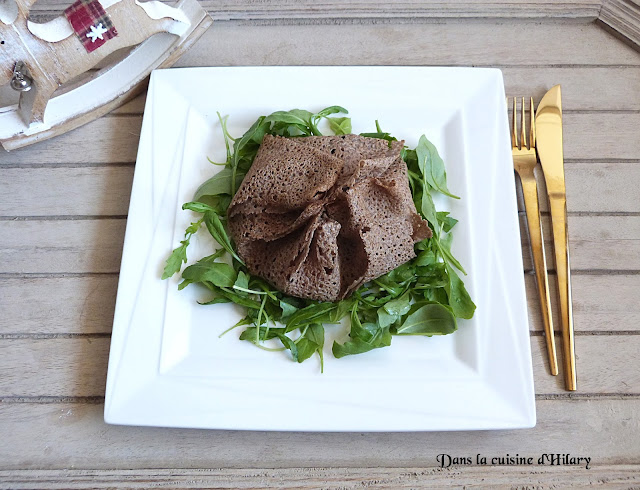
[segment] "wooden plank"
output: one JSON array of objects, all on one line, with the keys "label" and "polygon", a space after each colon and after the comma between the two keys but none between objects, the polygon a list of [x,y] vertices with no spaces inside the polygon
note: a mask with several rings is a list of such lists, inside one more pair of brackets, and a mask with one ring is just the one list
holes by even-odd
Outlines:
[{"label": "wooden plank", "polygon": [[[640,178],[640,165],[636,162],[597,162],[593,161],[585,162],[567,161],[565,165],[565,172],[568,212],[573,213],[587,213],[591,212],[604,213],[635,213],[640,212],[640,201],[636,197],[636,183]],[[540,211],[545,212],[549,211],[544,178],[539,170],[538,179],[540,202]],[[517,181],[518,207],[520,211],[525,211],[519,180]]]},{"label": "wooden plank", "polygon": [[533,465],[492,467],[473,466],[455,466],[445,470],[421,467],[407,468],[324,468],[242,469],[100,470],[0,470],[0,485],[16,489],[85,488],[89,485],[95,489],[110,488],[120,485],[133,489],[155,487],[188,488],[221,488],[248,489],[272,487],[305,489],[322,488],[358,489],[363,488],[385,488],[402,489],[423,488],[432,489],[458,487],[467,484],[476,489],[492,489],[497,487],[538,488],[550,488],[580,485],[606,486],[610,488],[627,488],[631,485],[640,483],[640,467],[636,465],[590,465],[588,471],[581,467],[537,466],[537,457],[533,457]]},{"label": "wooden plank", "polygon": [[84,334],[111,333],[118,277],[114,275],[93,275],[84,277],[48,277],[0,278],[0,334]]},{"label": "wooden plank", "polygon": [[[126,223],[123,219],[94,220],[0,221],[0,272],[23,273],[65,273],[88,272],[98,273],[119,271],[123,240]],[[36,242],[32,237],[38,237]]]},{"label": "wooden plank", "polygon": [[640,65],[640,57],[636,51],[593,24],[571,23],[484,22],[384,23],[366,24],[336,21],[321,24],[315,23],[263,23],[259,25],[231,22],[216,22],[203,36],[178,62],[175,66],[218,66],[257,65],[347,65],[360,64],[371,65],[514,66],[525,66]]},{"label": "wooden plank", "polygon": [[615,35],[635,48],[640,51],[640,3],[636,0],[605,0],[599,13],[598,21]]},{"label": "wooden plank", "polygon": [[[585,335],[576,337],[575,341],[576,361],[576,370],[578,374],[578,394],[640,394],[640,364],[634,361],[634,355],[632,349],[640,349],[640,338],[636,335]],[[561,372],[558,376],[548,376],[548,361],[545,345],[545,339],[541,336],[532,337],[532,353],[536,393],[548,394],[557,393],[564,393],[564,380],[562,374],[561,349],[560,336],[558,340],[559,364]]]},{"label": "wooden plank", "polygon": [[[503,72],[506,94],[510,96],[533,96],[536,104],[552,85],[561,84],[563,91],[563,108],[565,112],[579,110],[640,110],[640,97],[636,97],[640,90],[640,67],[590,67],[586,68],[572,67],[567,68],[547,67],[505,67],[497,65]],[[143,112],[146,99],[143,95],[113,111],[112,114],[139,114]],[[380,56],[390,56],[387,64],[392,64],[395,46],[382,45],[379,52]],[[249,56],[255,56],[260,52],[253,49]],[[0,88],[0,106],[3,105],[2,93]],[[604,83],[609,88],[605,91],[601,90]],[[244,63],[248,66],[256,63]],[[220,62],[213,65],[220,66]]]},{"label": "wooden plank", "polygon": [[565,158],[580,159],[637,159],[640,155],[640,140],[637,136],[637,129],[640,125],[640,113],[617,113],[613,114],[603,113],[568,113],[563,115],[563,126],[564,154]]},{"label": "wooden plank", "polygon": [[[569,245],[572,271],[587,271],[620,270],[625,271],[640,270],[640,262],[638,258],[640,254],[640,216],[633,215],[627,216],[576,215],[568,217]],[[548,268],[552,270],[555,266],[550,218],[543,215],[542,219]],[[520,219],[521,241],[523,249],[523,259],[525,271],[533,268],[528,236],[526,234],[526,224],[525,217],[521,215]]]},{"label": "wooden plank", "polygon": [[[621,270],[640,270],[640,264],[640,220],[640,216],[571,216],[568,221],[572,270],[604,269]],[[549,229],[545,235],[550,236]],[[550,246],[546,251],[550,252]]]},{"label": "wooden plank", "polygon": [[[0,369],[3,375],[0,379],[0,397],[76,396],[83,397],[104,396],[110,338],[61,338],[45,339],[11,338],[0,339]],[[579,394],[640,394],[640,364],[633,361],[640,346],[640,335],[583,335],[576,337],[577,369],[579,380]],[[536,392],[543,395],[565,393],[562,376],[552,377],[547,374],[544,340],[540,335],[531,338]],[[256,350],[256,356],[271,355]]]},{"label": "wooden plank", "polygon": [[[0,273],[113,273],[119,271],[125,224],[125,220],[119,219],[82,220],[36,220],[22,220],[0,221]],[[573,271],[610,270],[640,270],[640,216],[587,216],[569,216],[569,235]],[[525,270],[532,269],[527,237],[522,235],[523,256]],[[549,217],[542,217],[546,238],[550,241]],[[547,249],[549,267],[553,268],[552,248],[548,244]],[[521,230],[525,219],[521,216]],[[36,242],[29,237],[39,237]]]},{"label": "wooden plank", "polygon": [[[114,110],[111,114],[143,114],[146,102],[146,92],[138,97],[118,108]],[[627,68],[627,70],[634,70],[637,68]]]},{"label": "wooden plank", "polygon": [[[117,283],[117,275],[99,275],[82,277],[44,277],[8,278],[0,279],[0,308],[3,312],[0,322],[0,334],[78,334],[109,333],[111,328]],[[640,307],[633,292],[640,287],[640,275],[620,276],[576,275],[573,281],[574,314],[576,331],[633,331],[640,328]],[[530,327],[534,331],[542,330],[534,275],[525,274]],[[552,297],[555,301],[555,275],[551,274],[550,279]],[[31,307],[37,303],[39,308]]]},{"label": "wooden plank", "polygon": [[6,153],[0,153],[0,164],[49,164],[106,163],[135,162],[142,120],[141,116],[122,115],[113,117],[101,118],[59,137]]},{"label": "wooden plank", "polygon": [[[376,0],[365,2],[329,0],[320,3],[307,0],[297,2],[292,0],[271,1],[267,3],[248,0],[233,2],[222,0],[206,0],[201,2],[216,20],[229,20],[322,19],[365,19],[448,18],[560,18],[594,20],[598,15],[601,3],[596,0],[568,0],[559,5],[551,0],[537,0],[533,2],[527,2],[520,0],[503,0],[488,2],[484,0],[458,0],[437,3],[429,2],[394,2],[394,8],[389,10],[387,2]],[[56,13],[68,5],[63,0],[49,0],[39,2],[33,6],[32,11],[34,15],[40,12]]]},{"label": "wooden plank", "polygon": [[[593,466],[636,463],[640,458],[640,445],[638,441],[640,400],[636,399],[604,399],[588,400],[537,400],[538,423],[536,429],[511,431],[393,433],[305,433],[217,431],[110,426],[103,424],[103,404],[73,404],[63,403],[41,404],[0,404],[0,431],[3,435],[3,442],[0,446],[0,469],[52,469],[56,468],[91,469],[173,468],[177,466],[196,468],[240,468],[351,467],[408,467],[432,468],[438,465],[436,458],[441,453],[474,457],[478,453],[492,457],[516,453],[537,458],[544,453],[569,453],[575,456],[591,456]],[[496,468],[486,473],[497,474],[508,468]],[[572,468],[560,467],[567,472]]]},{"label": "wooden plank", "polygon": [[0,339],[0,364],[3,374],[0,384],[0,396],[104,396],[110,338],[86,338],[54,339]]},{"label": "wooden plank", "polygon": [[574,311],[575,321],[580,323],[579,329],[598,331],[629,331],[636,330],[640,324],[640,303],[637,299],[637,293],[640,289],[640,275],[626,276],[616,274],[599,276],[595,275],[573,276],[572,281]]},{"label": "wooden plank", "polygon": [[0,213],[5,216],[54,216],[69,215],[92,216],[127,216],[134,168],[130,166],[126,167],[72,168],[16,168],[4,169],[0,167]]},{"label": "wooden plank", "polygon": [[[5,154],[0,154],[0,164],[24,165],[33,164],[52,164],[110,163],[133,162],[136,158],[141,122],[141,117],[134,115],[116,115],[97,120],[59,137]],[[637,159],[640,154],[640,138],[637,138],[636,128],[640,126],[640,112],[622,113],[600,112],[596,113],[566,113],[564,119],[564,139],[565,159],[587,160]]]},{"label": "wooden plank", "polygon": [[[640,163],[631,163],[619,162],[611,163],[589,162],[566,162],[565,167],[565,173],[567,197],[567,205],[570,212],[640,212],[640,199],[637,199],[637,187],[634,183],[640,182]],[[547,210],[548,206],[545,200],[543,209]],[[544,196],[546,194],[545,187],[541,187]]]},{"label": "wooden plank", "polygon": [[[638,331],[640,327],[640,304],[637,300],[637,292],[640,288],[640,275],[572,275],[572,283],[574,322],[576,332],[625,332]],[[530,330],[535,331],[543,331],[543,326],[534,274],[525,274]],[[559,311],[557,304],[557,290],[555,274],[550,274],[549,278],[554,317],[554,329],[560,331],[560,321],[557,315]]]},{"label": "wooden plank", "polygon": [[[562,87],[563,111],[568,112],[579,110],[640,110],[640,69],[633,67],[591,67],[587,68],[573,67],[564,68],[548,67],[507,67],[502,68],[507,96],[532,96],[536,105],[551,86],[559,83]],[[607,91],[602,91],[602,83],[608,87]]]},{"label": "wooden plank", "polygon": [[[130,192],[133,176],[134,166],[72,167],[3,168],[0,164],[0,212],[2,216],[28,217],[33,216],[125,216],[128,212]],[[636,196],[636,182],[640,181],[640,164],[627,162],[566,162],[566,173],[568,208],[570,213],[600,212],[640,212],[640,201]],[[548,211],[547,200],[541,201],[541,210]],[[544,182],[541,178],[540,194],[545,195]],[[520,199],[519,210],[525,210]]]},{"label": "wooden plank", "polygon": [[[561,84],[563,88],[563,107],[565,111],[586,110],[640,110],[640,97],[636,97],[640,90],[640,68],[632,66],[620,67],[616,66],[600,67],[509,66],[500,61],[494,66],[503,70],[506,93],[511,96],[533,96],[537,102],[552,85]],[[374,64],[394,65],[399,61],[397,54],[398,44],[380,44]],[[245,66],[260,65],[263,52],[259,43],[260,37],[248,35],[244,41],[256,43],[243,56]],[[140,114],[144,111],[145,96],[143,95],[115,110],[111,114]],[[17,103],[16,92],[7,87],[0,87],[0,107]],[[224,66],[227,54],[217,50],[210,50],[210,54],[202,53],[207,56],[210,66]],[[402,64],[423,65],[433,64],[428,56],[433,56],[428,49],[415,54],[422,55],[422,59],[414,57],[410,64],[402,58]],[[361,63],[358,52],[354,49],[352,62]],[[310,55],[316,47],[314,43],[308,47]],[[292,64],[285,57],[281,64]],[[200,61],[199,66],[205,66],[204,61],[193,59],[194,62]],[[602,90],[603,83],[607,86],[607,91]],[[400,38],[398,42],[407,42]],[[473,66],[482,66],[478,62]],[[193,49],[199,49],[197,44]]]},{"label": "wooden plank", "polygon": [[[117,275],[91,275],[83,277],[46,277],[0,278],[0,311],[4,312],[0,318],[0,335],[14,334],[27,335],[107,334],[111,332],[117,284]],[[575,275],[572,282],[575,328],[577,332],[627,332],[640,330],[640,304],[637,300],[637,292],[640,288],[640,275]],[[525,274],[530,330],[543,331],[534,275]],[[551,274],[550,279],[552,302],[556,303],[555,275]],[[556,330],[560,324],[556,318]]]}]

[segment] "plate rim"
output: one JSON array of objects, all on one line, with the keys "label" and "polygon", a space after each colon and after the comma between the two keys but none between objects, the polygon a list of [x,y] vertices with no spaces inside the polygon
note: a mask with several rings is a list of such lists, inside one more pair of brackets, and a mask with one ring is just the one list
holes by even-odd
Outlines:
[{"label": "plate rim", "polygon": [[[341,428],[333,429],[308,427],[288,429],[284,427],[271,428],[262,426],[250,427],[214,427],[175,420],[158,424],[151,418],[132,417],[125,412],[113,407],[112,403],[116,394],[116,383],[120,352],[116,347],[123,348],[122,341],[123,328],[118,320],[119,316],[117,311],[114,317],[114,333],[112,337],[108,371],[104,418],[107,423],[130,425],[157,425],[175,427],[232,428],[250,430],[260,430],[359,431],[434,430],[462,430],[479,429],[526,428],[535,426],[535,400],[533,394],[533,376],[529,338],[528,319],[524,316],[524,327],[520,327],[522,332],[526,326],[526,341],[522,354],[527,358],[520,367],[524,369],[525,391],[529,391],[528,409],[517,422],[496,423],[494,428],[487,425],[475,427],[462,424],[439,428],[371,428]],[[138,195],[136,183],[139,168],[143,168],[144,148],[153,132],[154,96],[159,83],[172,82],[171,77],[178,77],[182,74],[188,77],[196,76],[197,71],[208,70],[227,72],[242,70],[256,71],[272,71],[279,72],[289,70],[349,70],[356,71],[363,70],[388,71],[397,72],[405,70],[413,72],[461,72],[471,70],[476,73],[485,72],[498,89],[498,96],[502,93],[502,104],[498,111],[497,120],[498,127],[508,125],[506,121],[506,106],[504,102],[504,86],[501,70],[493,68],[437,67],[334,67],[229,67],[219,68],[205,67],[157,70],[152,74],[142,126],[139,151],[132,191],[132,202],[129,212],[129,217],[132,212],[134,192]],[[126,261],[125,255],[128,248],[127,239],[131,237],[129,226],[134,220],[128,221],[123,250],[123,268]],[[116,309],[122,304],[120,297],[122,273],[118,285],[118,294]],[[515,185],[513,188],[512,197],[515,215],[517,220],[517,208],[515,204]],[[523,270],[522,263],[521,250],[518,246],[520,265],[519,271]],[[520,271],[522,292],[524,295],[524,277]]]}]

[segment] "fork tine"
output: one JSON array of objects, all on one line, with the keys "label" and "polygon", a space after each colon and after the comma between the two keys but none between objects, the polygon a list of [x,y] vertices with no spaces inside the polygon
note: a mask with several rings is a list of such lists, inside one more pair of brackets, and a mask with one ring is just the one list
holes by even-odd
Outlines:
[{"label": "fork tine", "polygon": [[521,110],[521,115],[520,142],[521,148],[525,148],[529,149],[527,142],[526,134],[525,127],[526,129],[525,110],[525,99],[526,98],[522,97]]},{"label": "fork tine", "polygon": [[535,119],[534,104],[532,96],[530,99],[530,135],[529,137],[531,148],[535,148],[536,144],[535,135],[536,130],[535,125]]},{"label": "fork tine", "polygon": [[517,121],[516,123],[517,115],[516,103],[516,99],[514,96],[513,101],[512,119],[511,137],[512,145],[513,149],[518,147],[517,134]]}]

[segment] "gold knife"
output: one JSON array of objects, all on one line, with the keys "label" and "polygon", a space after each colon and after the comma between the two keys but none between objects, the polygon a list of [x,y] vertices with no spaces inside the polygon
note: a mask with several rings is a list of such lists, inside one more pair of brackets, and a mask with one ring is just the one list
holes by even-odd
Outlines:
[{"label": "gold knife", "polygon": [[562,338],[565,384],[567,390],[574,391],[577,387],[576,377],[574,335],[572,307],[567,221],[566,195],[563,155],[561,89],[560,85],[556,85],[547,92],[540,102],[536,112],[536,147],[543,171],[549,200],[551,214],[562,329]]}]

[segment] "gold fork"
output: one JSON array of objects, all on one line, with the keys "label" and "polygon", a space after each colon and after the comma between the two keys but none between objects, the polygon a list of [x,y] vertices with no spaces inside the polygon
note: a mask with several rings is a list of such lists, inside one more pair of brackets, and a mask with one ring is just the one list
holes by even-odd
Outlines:
[{"label": "gold fork", "polygon": [[517,102],[514,96],[513,101],[513,116],[511,136],[514,167],[521,180],[528,226],[531,247],[533,254],[535,272],[542,314],[551,374],[555,376],[558,372],[558,368],[550,300],[549,286],[541,222],[539,210],[537,184],[534,172],[537,162],[535,146],[535,115],[532,97],[530,100],[530,116],[529,137],[527,141],[525,129],[525,98],[522,97],[520,135],[519,141],[517,134]]}]

